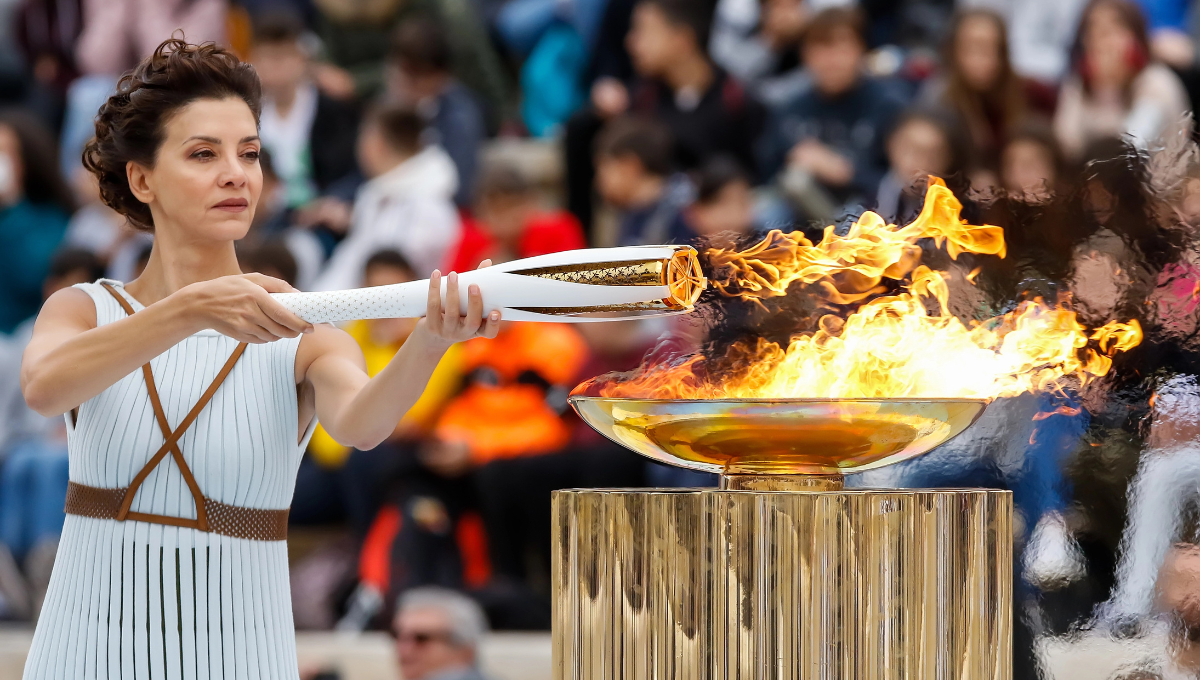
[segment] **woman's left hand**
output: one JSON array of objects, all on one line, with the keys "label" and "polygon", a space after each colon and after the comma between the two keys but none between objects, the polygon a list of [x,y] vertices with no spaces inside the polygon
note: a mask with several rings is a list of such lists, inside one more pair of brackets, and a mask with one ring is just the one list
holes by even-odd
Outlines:
[{"label": "woman's left hand", "polygon": [[[466,315],[460,314],[460,292],[458,274],[452,271],[447,277],[446,298],[443,306],[441,294],[441,274],[436,269],[430,277],[427,316],[421,323],[433,337],[446,343],[447,345],[478,337],[494,338],[499,330],[500,316],[499,311],[492,311],[485,321],[483,317],[483,300],[478,286],[474,284],[470,285],[467,292],[468,300]],[[491,263],[485,261],[480,268]]]}]

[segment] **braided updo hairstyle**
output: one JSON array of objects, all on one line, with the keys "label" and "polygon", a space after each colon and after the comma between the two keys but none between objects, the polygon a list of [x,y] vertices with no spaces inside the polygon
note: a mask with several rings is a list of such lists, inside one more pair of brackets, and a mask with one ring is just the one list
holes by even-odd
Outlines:
[{"label": "braided updo hairstyle", "polygon": [[153,167],[165,134],[164,128],[170,117],[193,101],[205,99],[241,98],[251,110],[257,124],[261,110],[261,84],[252,66],[239,60],[232,52],[211,43],[194,45],[173,37],[161,43],[155,52],[118,80],[115,92],[100,108],[95,119],[95,136],[85,146],[82,159],[84,167],[98,178],[101,199],[105,204],[127,218],[132,227],[145,231],[153,231],[153,220],[149,206],[136,198],[129,187],[126,171],[127,162],[134,161],[146,167]]}]

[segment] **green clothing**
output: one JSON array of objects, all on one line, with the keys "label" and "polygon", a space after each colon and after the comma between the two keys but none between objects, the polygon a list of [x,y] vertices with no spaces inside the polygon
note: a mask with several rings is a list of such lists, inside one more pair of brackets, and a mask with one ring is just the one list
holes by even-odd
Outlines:
[{"label": "green clothing", "polygon": [[41,306],[43,283],[48,273],[51,260],[65,234],[69,219],[66,213],[55,205],[36,204],[23,200],[12,206],[0,209],[0,242],[4,247],[0,249],[0,318],[0,333],[10,333],[23,321],[36,314]]},{"label": "green clothing", "polygon": [[[444,27],[451,46],[453,61],[453,73],[458,80],[476,93],[484,104],[489,130],[495,131],[502,120],[511,117],[513,110],[512,83],[471,0],[403,0],[385,21],[377,21],[338,15],[328,11],[321,14],[317,28],[330,62],[349,71],[354,77],[359,95],[365,99],[383,91],[385,64],[389,53],[391,37],[396,27],[406,20],[421,17],[431,17]],[[322,0],[318,5],[340,2],[342,0]]]}]

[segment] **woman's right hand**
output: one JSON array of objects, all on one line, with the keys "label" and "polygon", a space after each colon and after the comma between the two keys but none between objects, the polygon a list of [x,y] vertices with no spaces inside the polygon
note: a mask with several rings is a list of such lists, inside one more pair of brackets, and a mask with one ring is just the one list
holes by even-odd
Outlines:
[{"label": "woman's right hand", "polygon": [[269,293],[299,292],[285,281],[256,273],[227,276],[186,286],[173,295],[181,297],[179,302],[201,329],[212,329],[241,342],[256,344],[266,343],[285,338],[293,338],[313,330],[313,325],[305,321],[273,299]]}]

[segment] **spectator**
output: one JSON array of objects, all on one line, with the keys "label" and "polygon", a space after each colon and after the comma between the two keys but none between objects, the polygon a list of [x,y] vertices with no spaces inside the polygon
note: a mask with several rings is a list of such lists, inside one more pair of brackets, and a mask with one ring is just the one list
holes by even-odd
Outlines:
[{"label": "spectator", "polygon": [[459,218],[452,201],[458,185],[456,172],[452,160],[439,146],[421,147],[423,121],[413,108],[397,105],[386,105],[375,108],[367,114],[359,134],[358,155],[360,165],[370,179],[359,191],[355,201],[352,220],[345,238],[338,246],[315,284],[316,290],[334,290],[360,286],[365,263],[373,251],[390,248],[398,250],[412,263],[418,275],[424,277],[444,263],[461,230]]},{"label": "spectator", "polygon": [[636,5],[626,43],[636,76],[629,85],[612,78],[601,78],[592,88],[592,105],[572,118],[566,129],[566,172],[569,208],[587,229],[592,221],[593,143],[605,122],[627,112],[659,121],[674,133],[674,160],[679,169],[693,168],[718,152],[731,155],[747,167],[756,167],[753,147],[761,129],[764,111],[739,83],[710,61],[705,50],[708,41],[711,4],[692,0],[642,0]]},{"label": "spectator", "polygon": [[461,207],[466,207],[473,195],[477,169],[479,149],[486,137],[486,129],[481,109],[473,94],[454,78],[451,70],[452,54],[447,36],[438,24],[426,17],[406,21],[398,26],[393,38],[389,62],[387,89],[390,96],[415,107],[427,124],[427,143],[440,145],[453,160],[458,173],[459,183],[454,202]]},{"label": "spectator", "polygon": [[[390,481],[399,474],[418,475],[415,447],[428,434],[441,409],[457,387],[460,377],[461,350],[456,346],[444,356],[420,399],[397,424],[392,436],[387,442],[370,451],[359,451],[338,444],[318,425],[311,439],[308,454],[301,462],[291,520],[299,524],[317,524],[347,519],[356,540],[362,540],[382,503]],[[390,362],[415,328],[417,319],[376,319],[351,322],[345,329],[364,351],[368,375],[374,376]],[[409,262],[396,250],[380,250],[371,255],[364,268],[363,284],[369,287],[412,282],[416,276]]]},{"label": "spectator", "polygon": [[1145,21],[1138,6],[1127,0],[1093,0],[1085,9],[1073,54],[1074,65],[1072,74],[1063,84],[1055,125],[1056,136],[1068,157],[1078,161],[1090,143],[1100,139],[1128,135],[1136,146],[1143,148],[1157,139],[1165,130],[1181,121],[1188,112],[1188,100],[1180,80],[1169,68],[1151,59]]},{"label": "spectator", "polygon": [[746,235],[755,229],[754,199],[753,189],[748,174],[731,158],[718,156],[708,161],[694,174],[695,201],[684,210],[684,221],[691,232],[700,237],[708,237],[722,233]]},{"label": "spectator", "polygon": [[[771,175],[782,172],[780,179],[808,219],[829,219],[815,205],[843,205],[864,202],[875,195],[886,168],[884,141],[903,104],[878,83],[863,74],[865,47],[862,14],[855,9],[832,8],[815,16],[804,34],[802,57],[813,78],[814,88],[777,110],[762,143],[763,166]],[[803,198],[803,192],[812,195],[813,199]]]},{"label": "spectator", "polygon": [[58,172],[54,142],[49,133],[35,118],[18,111],[0,112],[0,240],[5,246],[0,252],[0,289],[5,292],[0,298],[0,333],[11,333],[17,325],[37,312],[42,302],[42,285],[48,271],[52,255],[64,236],[74,201],[69,188]]},{"label": "spectator", "polygon": [[[0,554],[0,592],[0,611],[7,606],[11,615],[22,619],[35,613],[47,586],[58,537],[62,531],[67,484],[67,458],[66,435],[63,418],[46,418],[29,409],[21,393],[19,376],[22,355],[32,336],[33,319],[28,319],[0,345]],[[93,253],[81,250],[64,250],[54,257],[42,287],[42,298],[74,284],[94,281],[103,275],[103,265]],[[25,564],[24,576],[12,568],[19,561]]]},{"label": "spectator", "polygon": [[[326,258],[325,249],[315,229],[292,228],[292,223],[297,211],[291,210],[286,203],[286,193],[274,169],[273,157],[269,151],[262,149],[258,158],[263,177],[260,198],[249,233],[238,244],[239,259],[245,254],[250,256],[249,265],[253,271],[260,271],[258,262],[275,262],[271,269],[291,272],[289,283],[301,290],[310,290],[315,279]],[[284,253],[277,252],[281,246],[285,250],[289,263],[280,268],[284,260]],[[262,255],[266,260],[259,259],[259,254],[250,252],[266,247]]]},{"label": "spectator", "polygon": [[478,669],[478,653],[481,642],[488,629],[487,621],[480,606],[468,597],[454,591],[433,587],[412,589],[400,597],[392,630],[396,638],[396,649],[401,672],[405,680],[487,680]]},{"label": "spectator", "polygon": [[682,211],[691,201],[691,187],[683,175],[672,175],[671,158],[671,135],[666,127],[653,121],[634,118],[620,118],[607,125],[597,141],[595,154],[596,188],[602,199],[619,213],[618,243],[622,245],[652,244],[686,241],[691,235],[682,218]]},{"label": "spectator", "polygon": [[130,69],[155,50],[164,39],[181,30],[190,43],[225,42],[228,4],[225,0],[82,0],[83,29],[76,44],[75,61],[83,73],[114,77]]},{"label": "spectator", "polygon": [[1070,49],[1086,0],[1056,0],[1052,3],[1041,0],[959,0],[958,5],[964,9],[986,8],[996,12],[1004,18],[1009,34],[1009,51],[1013,69],[1022,77],[1036,82],[1044,87],[1056,87],[1068,70]]},{"label": "spectator", "polygon": [[353,106],[322,93],[312,81],[308,50],[303,41],[304,26],[296,16],[281,13],[264,15],[255,24],[251,60],[261,80],[264,94],[260,125],[263,147],[271,153],[275,172],[284,185],[287,207],[294,208],[304,205],[355,169],[354,148],[358,114]]},{"label": "spectator", "polygon": [[318,11],[317,31],[332,67],[323,69],[321,81],[330,83],[349,96],[372,97],[384,91],[385,65],[396,27],[415,17],[426,17],[444,26],[451,49],[455,77],[483,100],[489,132],[494,132],[511,109],[512,85],[495,50],[474,4],[455,0],[413,0],[364,3],[350,0],[315,0]]},{"label": "spectator", "polygon": [[928,82],[921,97],[927,105],[942,105],[957,114],[969,135],[972,160],[986,167],[995,167],[1000,145],[1013,127],[1025,117],[1029,108],[1021,79],[1013,71],[1008,55],[1007,30],[1002,18],[991,10],[975,9],[960,12],[956,15],[944,49],[945,76]]},{"label": "spectator", "polygon": [[880,184],[876,210],[881,216],[898,224],[904,223],[921,211],[924,200],[925,180],[931,175],[943,178],[960,173],[964,167],[964,143],[953,118],[936,111],[913,110],[903,115],[887,139],[887,150],[889,169]]},{"label": "spectator", "polygon": [[1060,189],[1065,179],[1065,160],[1051,130],[1046,126],[1035,124],[1027,124],[1020,127],[1011,134],[1001,152],[1000,173],[1001,185],[1009,196],[1032,202],[1041,202],[1053,197]]},{"label": "spectator", "polygon": [[475,269],[484,258],[496,263],[586,247],[582,229],[576,219],[566,211],[547,211],[541,208],[535,189],[514,165],[498,163],[484,171],[479,187],[474,220],[465,221],[462,238],[451,261],[450,270],[460,272]]}]

